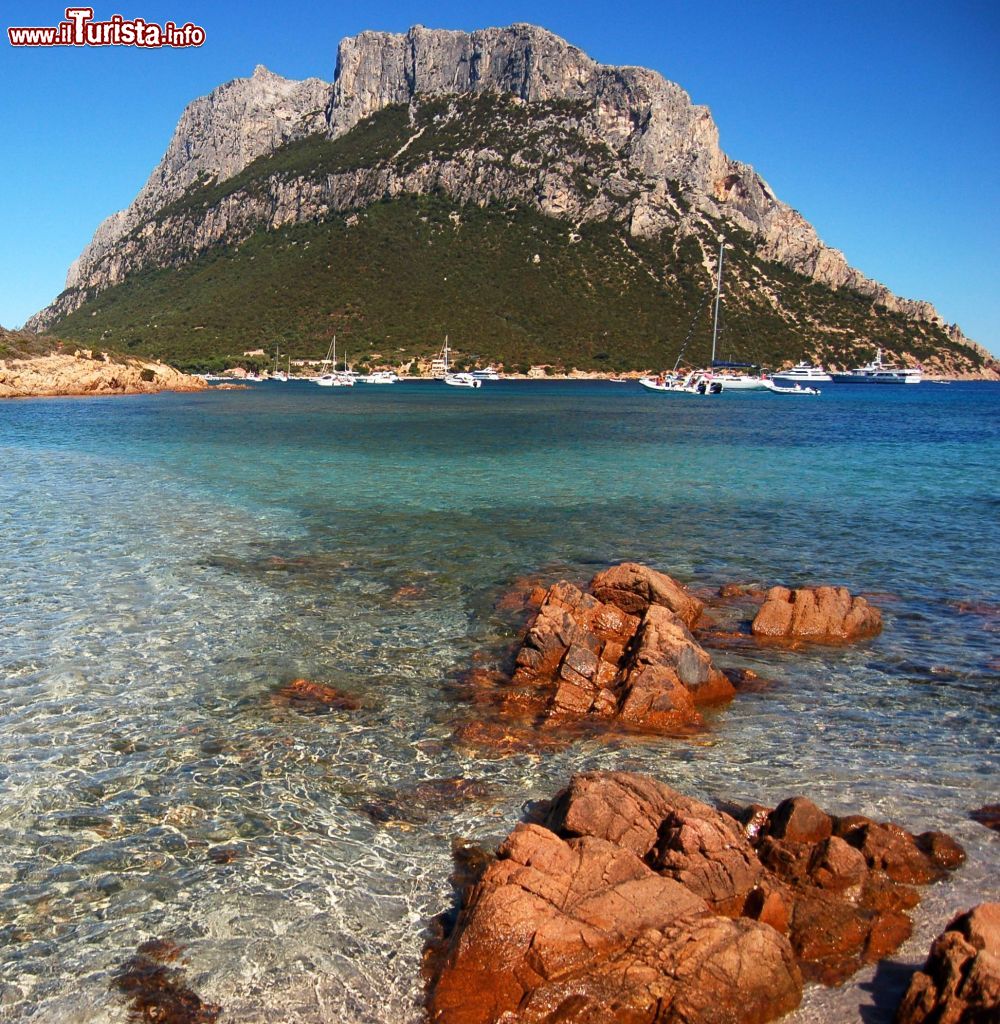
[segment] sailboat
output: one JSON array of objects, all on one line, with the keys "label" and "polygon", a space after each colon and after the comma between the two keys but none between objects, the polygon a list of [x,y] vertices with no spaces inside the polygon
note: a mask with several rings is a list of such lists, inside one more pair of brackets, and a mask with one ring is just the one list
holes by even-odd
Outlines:
[{"label": "sailboat", "polygon": [[326,357],[323,361],[324,368],[333,365],[333,371],[328,371],[313,379],[317,385],[325,387],[342,387],[354,385],[354,378],[346,372],[340,374],[336,370],[336,335],[334,335]]},{"label": "sailboat", "polygon": [[[722,385],[710,370],[693,370],[682,376],[678,373],[679,365],[694,325],[692,321],[692,326],[678,356],[672,371],[653,376],[640,378],[639,384],[648,390],[672,394],[694,394],[703,395],[718,394],[722,392]],[[717,341],[719,312],[721,295],[723,258],[725,241],[723,237],[720,241],[719,259],[713,323],[712,358],[714,364]]]},{"label": "sailboat", "polygon": [[482,381],[471,373],[463,372],[451,372],[449,364],[450,348],[447,334],[446,334],[441,356],[432,360],[432,376],[436,379],[441,380],[446,384],[454,387],[477,388],[482,387]]},{"label": "sailboat", "polygon": [[289,358],[289,366],[288,371],[278,369],[279,350],[279,346],[276,345],[273,370],[271,374],[271,379],[278,382],[286,382],[289,380],[290,362],[290,355]]}]

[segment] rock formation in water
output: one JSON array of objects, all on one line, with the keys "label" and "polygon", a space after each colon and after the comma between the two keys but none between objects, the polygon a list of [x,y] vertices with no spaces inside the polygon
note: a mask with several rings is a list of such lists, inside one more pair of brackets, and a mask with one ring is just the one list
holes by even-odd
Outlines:
[{"label": "rock formation in water", "polygon": [[956,917],[932,944],[929,956],[922,969],[915,973],[896,1013],[895,1024],[993,1024],[1000,1019],[1000,903],[984,903]]},{"label": "rock formation in water", "polygon": [[[755,260],[776,262],[825,285],[867,297],[871,306],[939,329],[960,345],[968,343],[957,328],[947,326],[929,303],[899,298],[848,265],[841,253],[823,244],[805,218],[780,201],[752,167],[728,157],[719,147],[718,130],[707,108],[692,103],[683,89],[650,69],[604,66],[543,28],[521,24],[466,33],[415,27],[404,35],[366,31],[339,44],[334,82],[286,80],[259,66],[251,78],[231,81],[187,107],[162,160],[131,206],[104,221],[67,275],[67,290],[28,324],[44,330],[104,290],[147,268],[176,266],[219,244],[238,244],[257,231],[317,220],[404,195],[443,194],[465,206],[520,203],[571,224],[570,237],[582,223],[609,221],[635,239],[659,238],[666,230],[694,242],[706,271],[712,270],[714,238],[723,222],[751,240]],[[211,193],[211,188],[235,180],[256,161],[308,137],[342,139],[373,115],[401,106],[408,106],[409,128],[383,153],[374,139],[371,156],[352,168],[275,169],[263,184]],[[782,287],[765,276],[757,281],[776,310],[783,309]],[[484,113],[474,101],[502,95],[511,102]],[[424,135],[436,141],[428,152],[421,148]],[[788,309],[781,315],[799,322],[801,314]]]},{"label": "rock formation in water", "polygon": [[671,732],[701,724],[698,706],[730,700],[736,690],[688,630],[701,613],[702,605],[670,577],[636,563],[624,563],[596,575],[589,594],[563,580],[540,594],[540,603],[516,658],[515,670],[510,680],[485,674],[479,695],[501,713],[520,719],[530,718],[536,725],[557,727],[581,719],[618,723],[650,732]]},{"label": "rock formation in water", "polygon": [[760,639],[792,642],[833,643],[848,642],[877,635],[882,629],[881,612],[862,597],[852,595],[844,587],[826,587],[791,589],[783,587],[773,587],[767,592],[766,599],[752,622],[752,632]]},{"label": "rock formation in water", "polygon": [[485,719],[460,727],[457,737],[469,746],[513,749],[532,739],[546,742],[581,723],[664,734],[686,733],[704,724],[699,708],[731,700],[739,688],[762,685],[755,672],[737,668],[718,669],[700,641],[717,646],[757,646],[763,643],[846,643],[873,636],[881,630],[881,613],[861,597],[853,597],[845,588],[825,587],[799,589],[771,588],[765,595],[738,587],[726,599],[753,604],[758,597],[762,604],[752,624],[752,632],[718,628],[702,601],[669,576],[644,565],[629,562],[615,565],[594,575],[587,592],[564,580],[545,589],[530,580],[500,600],[507,612],[526,606],[531,612],[511,674],[478,668],[469,673],[469,692]]},{"label": "rock formation in water", "polygon": [[558,1021],[562,1024],[595,1024],[599,1021],[756,1024],[777,1018],[799,1004],[803,976],[836,985],[860,967],[892,953],[911,932],[905,911],[920,900],[913,885],[931,882],[963,862],[962,848],[940,832],[915,837],[900,828],[861,817],[834,818],[800,797],[770,809],[750,806],[731,815],[680,794],[646,775],[601,772],[578,775],[552,803],[541,823],[518,824],[472,888],[466,890],[457,923],[430,956],[429,1010],[435,1024],[474,1024]]}]

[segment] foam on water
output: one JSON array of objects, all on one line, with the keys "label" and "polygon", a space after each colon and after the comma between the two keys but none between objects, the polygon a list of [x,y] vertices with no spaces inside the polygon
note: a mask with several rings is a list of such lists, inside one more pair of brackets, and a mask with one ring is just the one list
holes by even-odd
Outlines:
[{"label": "foam on water", "polygon": [[[696,797],[769,802],[803,791],[827,809],[893,819],[916,831],[943,827],[966,845],[970,862],[950,880],[925,891],[914,938],[894,961],[915,964],[951,913],[997,893],[998,837],[967,819],[969,809],[997,800],[997,588],[998,389],[987,385],[890,389],[835,388],[808,406],[762,396],[725,396],[717,402],[650,396],[610,385],[489,385],[469,395],[426,383],[332,394],[302,384],[206,395],[4,403],[0,413],[0,979],[0,1020],[118,1022],[125,1010],[109,979],[143,940],[166,936],[186,946],[188,984],[239,1022],[402,1021],[420,1019],[420,956],[430,918],[449,907],[452,838],[495,844],[531,801],[551,796],[573,771],[592,768],[646,770]],[[841,651],[716,655],[775,680],[770,690],[740,696],[695,740],[587,741],[545,754],[484,761],[447,742],[454,723],[466,715],[452,684],[477,650],[499,653],[511,634],[492,602],[523,573],[586,580],[600,564],[635,557],[697,583],[832,581],[883,594],[887,629],[874,643]],[[834,991],[810,987],[797,1021],[886,1020],[901,979],[889,965]],[[361,697],[362,710],[308,716],[271,700],[281,683],[305,675]],[[476,780],[471,790],[440,780]]]}]

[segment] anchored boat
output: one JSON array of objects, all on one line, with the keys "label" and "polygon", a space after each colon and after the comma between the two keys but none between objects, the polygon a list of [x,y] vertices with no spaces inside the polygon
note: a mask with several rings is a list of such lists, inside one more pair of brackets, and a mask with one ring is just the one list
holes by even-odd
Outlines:
[{"label": "anchored boat", "polygon": [[882,349],[878,347],[875,359],[867,365],[848,371],[832,373],[832,380],[836,383],[911,384],[919,384],[922,380],[922,369],[919,365],[913,368],[899,367],[884,363],[882,359]]}]

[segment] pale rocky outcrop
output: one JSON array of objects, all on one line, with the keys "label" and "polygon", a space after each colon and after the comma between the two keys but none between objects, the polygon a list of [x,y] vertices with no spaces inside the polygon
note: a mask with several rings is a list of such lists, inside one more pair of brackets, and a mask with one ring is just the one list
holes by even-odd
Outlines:
[{"label": "pale rocky outcrop", "polygon": [[[912,318],[945,326],[931,304],[899,298],[849,266],[842,254],[822,243],[808,221],[779,200],[751,166],[731,159],[720,149],[717,128],[707,108],[694,104],[682,88],[650,69],[604,66],[553,34],[535,26],[519,24],[467,33],[415,27],[404,35],[366,31],[340,42],[333,85],[314,79],[294,83],[259,67],[251,78],[230,82],[188,106],[162,160],[130,208],[108,218],[68,273],[66,292],[27,323],[32,330],[43,330],[95,294],[144,267],[175,265],[221,240],[236,244],[254,230],[309,220],[399,194],[441,191],[461,203],[528,202],[541,212],[573,222],[615,218],[636,236],[655,236],[668,227],[694,235],[707,215],[726,218],[760,239],[761,253],[835,288],[850,287]],[[586,142],[607,146],[615,167],[588,168],[586,157],[556,159],[526,175],[488,151],[471,149],[445,165],[431,161],[415,171],[390,167],[357,171],[321,182],[275,179],[266,197],[232,196],[199,218],[149,219],[200,181],[224,181],[284,143],[323,131],[336,138],[379,109],[428,97],[500,91],[528,104],[580,100],[578,111],[564,114],[568,126]],[[592,182],[588,189],[579,188],[580,174]],[[954,340],[966,341],[957,328],[949,328]],[[682,204],[672,194],[677,186],[685,193]]]},{"label": "pale rocky outcrop", "polygon": [[184,374],[164,364],[151,361],[132,359],[121,361],[81,356],[55,354],[22,360],[0,361],[0,398],[154,393],[162,391],[192,391],[204,389],[207,385],[200,378]]},{"label": "pale rocky outcrop", "polygon": [[164,155],[131,205],[102,222],[90,243],[68,270],[66,288],[93,287],[94,277],[117,243],[156,212],[183,195],[192,186],[202,181],[225,181],[263,155],[269,154],[287,143],[322,130],[330,85],[316,78],[299,81],[286,79],[259,65],[250,78],[236,78],[191,103],[185,110]]}]

